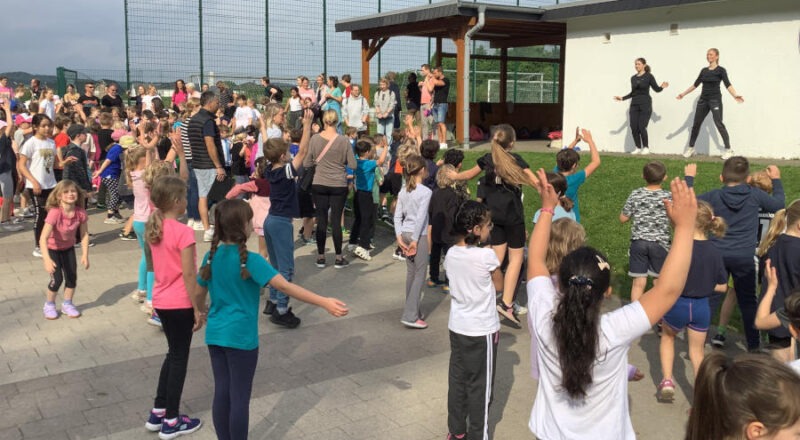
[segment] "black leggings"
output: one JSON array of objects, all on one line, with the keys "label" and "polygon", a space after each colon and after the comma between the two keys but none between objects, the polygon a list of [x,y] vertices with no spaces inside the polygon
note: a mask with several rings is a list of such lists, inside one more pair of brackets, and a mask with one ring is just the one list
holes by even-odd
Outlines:
[{"label": "black leggings", "polygon": [[324,255],[329,214],[330,216],[331,232],[334,244],[335,254],[342,255],[342,245],[343,237],[341,229],[342,225],[341,223],[344,207],[348,192],[348,187],[331,187],[320,185],[312,185],[313,196],[316,209],[317,226],[316,231],[317,250],[319,255]]},{"label": "black leggings", "polygon": [[168,352],[162,365],[154,404],[154,408],[166,408],[166,418],[171,419],[178,417],[181,397],[186,375],[191,341],[193,333],[192,329],[194,324],[194,312],[192,308],[186,309],[155,309],[161,321],[162,328],[168,342]]},{"label": "black leggings", "polygon": [[40,195],[35,195],[31,189],[30,193],[33,203],[35,216],[34,223],[35,221],[34,229],[35,247],[39,248],[39,242],[47,214],[46,207],[46,200],[53,189],[42,189]]},{"label": "black leggings", "polygon": [[375,222],[375,205],[373,201],[373,196],[371,191],[365,191],[357,190],[354,197],[354,219],[351,229],[349,243],[359,245],[365,249],[369,249],[371,239],[373,239]]},{"label": "black leggings", "polygon": [[67,248],[69,249],[60,250],[46,249],[55,265],[55,271],[51,276],[48,286],[48,291],[57,292],[60,288],[63,281],[66,289],[73,289],[76,287],[77,275],[77,262],[74,247]]},{"label": "black leggings", "polygon": [[693,148],[697,139],[702,123],[710,111],[712,113],[713,121],[723,140],[725,149],[731,149],[729,135],[723,121],[723,108],[721,100],[715,99],[707,100],[701,97],[697,104],[696,111],[692,128],[689,146]]},{"label": "black leggings", "polygon": [[649,147],[649,142],[647,128],[652,112],[652,104],[648,102],[649,103],[635,104],[631,104],[629,112],[630,120],[630,125],[636,148]]},{"label": "black leggings", "polygon": [[214,395],[212,409],[212,416],[218,440],[234,440],[247,438],[249,421],[249,407],[253,381],[258,359],[258,348],[251,350],[243,350],[213,345],[209,345],[208,349],[214,378]]},{"label": "black leggings", "polygon": [[[433,242],[430,252],[430,260],[429,269],[430,279],[435,282],[440,281],[440,262],[443,256],[445,256],[451,246],[450,244]],[[446,276],[444,282],[449,282]]]}]

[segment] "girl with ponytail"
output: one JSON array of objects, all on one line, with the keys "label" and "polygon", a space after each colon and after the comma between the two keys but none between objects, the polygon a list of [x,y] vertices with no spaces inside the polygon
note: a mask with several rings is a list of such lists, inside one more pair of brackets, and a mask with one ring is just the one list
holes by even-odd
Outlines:
[{"label": "girl with ponytail", "polygon": [[720,239],[724,236],[727,228],[725,221],[720,217],[715,216],[711,205],[704,201],[698,201],[697,217],[695,224],[693,248],[689,272],[685,286],[679,299],[663,318],[660,342],[660,354],[663,377],[658,387],[658,398],[663,401],[670,401],[674,398],[675,388],[673,380],[674,347],[676,334],[687,328],[688,353],[696,376],[704,356],[704,347],[711,321],[711,311],[709,299],[714,293],[726,293],[728,274],[724,265],[722,254],[709,239],[709,235]]},{"label": "girl with ponytail", "polygon": [[709,355],[700,366],[695,383],[693,405],[687,426],[685,440],[774,439],[787,439],[796,438],[800,429],[800,378],[791,368],[768,356],[761,354],[744,354],[731,359],[719,351]]},{"label": "girl with ponytail", "polygon": [[538,170],[539,183],[536,187],[542,198],[541,214],[529,241],[527,284],[534,340],[540,379],[528,427],[538,439],[604,438],[635,439],[635,434],[630,419],[627,394],[628,372],[627,358],[631,343],[649,330],[672,306],[679,296],[686,280],[692,252],[692,239],[697,211],[696,197],[682,180],[674,179],[671,184],[673,201],[665,201],[668,214],[675,226],[673,245],[664,265],[660,282],[639,300],[614,311],[600,315],[602,301],[611,294],[610,283],[611,268],[603,253],[588,247],[581,247],[564,257],[558,271],[558,288],[553,284],[546,260],[553,214],[560,198],[542,170]]},{"label": "girl with ponytail", "polygon": [[[764,267],[766,260],[770,261],[778,276],[777,290],[772,297],[769,309],[771,313],[785,306],[786,300],[792,291],[800,287],[800,198],[789,204],[786,208],[776,212],[769,229],[759,246],[757,253],[760,259],[760,266],[762,293],[760,302],[767,301],[768,274]],[[791,348],[791,336],[788,330],[782,327],[768,329],[769,342],[774,354],[779,360],[788,361],[793,359]]]},{"label": "girl with ponytail", "polygon": [[[574,202],[566,196],[567,185],[565,177],[559,173],[547,172],[546,174],[548,182],[551,184],[559,197],[559,203],[554,210],[553,222],[561,218],[567,218],[576,221],[575,213],[573,212]],[[540,216],[541,210],[537,210],[533,218],[533,223],[535,224]]]},{"label": "girl with ponytail", "polygon": [[504,277],[496,277],[495,289],[503,293],[502,298],[498,299],[496,307],[500,314],[517,326],[521,323],[517,315],[526,312],[525,307],[520,307],[513,302],[522,265],[526,231],[524,211],[522,201],[522,185],[537,185],[537,179],[526,162],[519,155],[511,152],[515,142],[514,128],[507,124],[496,126],[492,139],[492,151],[479,158],[475,167],[458,173],[453,172],[451,176],[454,180],[471,180],[484,171],[483,198],[491,213],[494,224],[489,243],[502,264],[508,252],[509,260]]},{"label": "girl with ponytail", "polygon": [[199,302],[205,305],[207,293],[211,298],[211,305],[208,311],[205,340],[207,344],[213,372],[215,385],[212,412],[217,438],[241,439],[248,438],[249,406],[253,381],[258,359],[258,314],[261,289],[269,285],[297,299],[321,307],[337,318],[346,315],[348,310],[345,304],[338,299],[323,297],[288,281],[259,254],[248,251],[246,243],[253,231],[253,210],[244,200],[229,199],[218,203],[215,215],[215,228],[210,250],[204,257],[197,280],[199,284]]}]

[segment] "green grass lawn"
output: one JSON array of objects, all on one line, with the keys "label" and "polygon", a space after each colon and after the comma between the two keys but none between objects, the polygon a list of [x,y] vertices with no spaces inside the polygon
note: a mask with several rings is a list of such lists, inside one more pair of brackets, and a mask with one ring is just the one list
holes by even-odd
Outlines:
[{"label": "green grass lawn", "polygon": [[[610,260],[613,272],[612,281],[615,292],[627,299],[630,295],[631,281],[627,274],[628,266],[628,259],[627,255],[630,237],[630,222],[623,225],[618,219],[621,208],[632,190],[643,185],[642,169],[645,164],[655,158],[648,158],[617,156],[603,156],[601,166],[580,189],[579,196],[582,223],[587,232],[588,244],[604,252]],[[698,162],[698,174],[694,184],[698,194],[720,187],[719,175],[722,167],[722,161]],[[800,167],[784,167],[781,169],[787,204],[800,196]],[[540,168],[552,170],[555,165],[555,151],[546,153],[520,152],[533,170]],[[531,220],[535,211],[540,207],[540,201],[535,189],[527,186],[524,190],[524,204],[528,230],[532,230],[533,224]],[[688,161],[670,159],[661,161],[667,166],[669,178],[683,175],[683,168]],[[468,169],[474,166],[476,161],[486,151],[466,151],[463,169]],[[767,164],[755,164],[750,167],[753,171],[765,168]],[[588,151],[582,153],[582,162],[589,163]],[[470,182],[472,194],[475,195],[475,182]]]}]

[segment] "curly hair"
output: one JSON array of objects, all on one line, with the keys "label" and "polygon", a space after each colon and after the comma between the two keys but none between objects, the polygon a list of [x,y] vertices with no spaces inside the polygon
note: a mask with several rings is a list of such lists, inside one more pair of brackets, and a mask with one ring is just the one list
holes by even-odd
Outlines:
[{"label": "curly hair", "polygon": [[460,205],[455,215],[453,226],[453,231],[459,235],[464,237],[464,240],[467,245],[475,245],[479,243],[481,237],[471,232],[475,227],[487,223],[491,218],[491,214],[487,206],[476,201],[468,200]]}]

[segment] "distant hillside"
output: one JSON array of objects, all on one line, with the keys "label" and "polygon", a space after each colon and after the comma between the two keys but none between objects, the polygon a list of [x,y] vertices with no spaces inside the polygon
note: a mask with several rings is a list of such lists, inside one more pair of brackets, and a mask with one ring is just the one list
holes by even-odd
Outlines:
[{"label": "distant hillside", "polygon": [[9,80],[9,84],[11,87],[22,84],[29,86],[32,78],[38,78],[44,86],[55,87],[57,79],[55,75],[47,75],[31,74],[27,72],[5,72],[0,74],[0,76],[6,76]]}]

